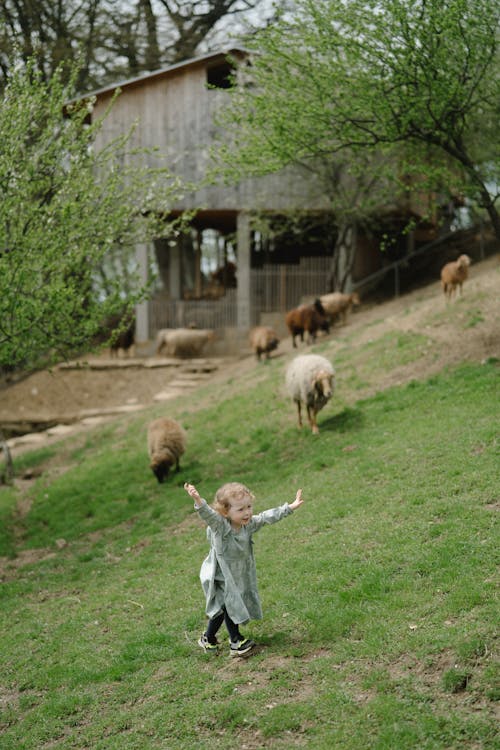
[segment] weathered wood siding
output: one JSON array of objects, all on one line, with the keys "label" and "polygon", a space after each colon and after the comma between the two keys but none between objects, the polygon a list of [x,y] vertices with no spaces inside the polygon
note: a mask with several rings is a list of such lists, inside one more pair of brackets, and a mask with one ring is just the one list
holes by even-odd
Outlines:
[{"label": "weathered wood siding", "polygon": [[[131,142],[133,147],[157,147],[165,157],[169,168],[184,179],[199,184],[205,179],[209,162],[209,148],[213,144],[216,131],[213,114],[227,101],[228,94],[225,89],[207,89],[207,67],[210,61],[202,60],[123,84],[121,92],[105,120],[99,142],[104,143],[136,125]],[[327,207],[325,199],[309,176],[296,169],[287,169],[275,175],[263,178],[246,180],[235,186],[205,186],[188,195],[175,209],[202,207],[207,210],[249,210],[261,208],[280,210],[298,207],[302,209]],[[113,91],[107,90],[97,94],[93,118],[101,116],[110,103]],[[159,160],[152,159],[151,163],[160,164]]]}]

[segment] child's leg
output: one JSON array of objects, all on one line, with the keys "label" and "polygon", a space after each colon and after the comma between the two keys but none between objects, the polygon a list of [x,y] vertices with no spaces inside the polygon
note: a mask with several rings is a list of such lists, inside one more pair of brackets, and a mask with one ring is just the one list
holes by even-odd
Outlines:
[{"label": "child's leg", "polygon": [[224,621],[230,637],[231,642],[236,643],[244,639],[243,638],[239,630],[239,625],[234,623],[229,616],[226,610],[224,608]]},{"label": "child's leg", "polygon": [[225,613],[224,620],[230,636],[230,655],[238,657],[248,655],[253,650],[256,645],[255,642],[242,636],[239,630],[239,625],[234,623],[226,612]]},{"label": "child's leg", "polygon": [[209,619],[207,627],[205,633],[207,639],[210,644],[216,644],[217,640],[216,635],[221,626],[225,616],[225,609],[218,614],[214,617]]}]

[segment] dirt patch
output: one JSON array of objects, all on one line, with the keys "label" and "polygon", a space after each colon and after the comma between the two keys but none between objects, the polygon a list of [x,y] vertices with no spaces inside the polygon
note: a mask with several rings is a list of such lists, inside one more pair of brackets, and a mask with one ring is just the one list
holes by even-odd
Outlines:
[{"label": "dirt patch", "polygon": [[[29,421],[43,420],[62,421],[75,418],[82,412],[89,412],[127,405],[151,405],[154,401],[155,396],[174,380],[185,366],[180,361],[178,367],[143,367],[141,362],[138,366],[92,369],[83,365],[80,369],[65,369],[55,368],[51,371],[43,371],[35,373],[21,381],[5,388],[0,393],[0,423],[25,419]],[[91,362],[107,362],[106,357],[88,357]]]}]

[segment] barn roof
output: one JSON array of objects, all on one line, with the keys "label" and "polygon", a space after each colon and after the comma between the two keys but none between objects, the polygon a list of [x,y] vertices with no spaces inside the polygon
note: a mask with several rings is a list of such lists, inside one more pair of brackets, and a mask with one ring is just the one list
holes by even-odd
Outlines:
[{"label": "barn roof", "polygon": [[117,89],[124,89],[130,86],[134,86],[146,81],[167,76],[184,68],[192,67],[220,59],[225,59],[231,56],[245,56],[250,54],[249,50],[241,47],[232,47],[232,48],[215,51],[179,62],[157,70],[144,73],[139,76],[114,83],[93,91],[84,94],[85,97],[91,97],[113,92]]}]

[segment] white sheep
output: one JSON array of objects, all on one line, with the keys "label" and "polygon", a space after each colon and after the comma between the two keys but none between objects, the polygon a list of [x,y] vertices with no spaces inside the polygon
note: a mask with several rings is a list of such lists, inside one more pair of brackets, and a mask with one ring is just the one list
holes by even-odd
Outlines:
[{"label": "white sheep", "polygon": [[468,271],[471,261],[469,255],[463,254],[455,261],[447,263],[441,270],[441,285],[446,298],[451,299],[455,293],[457,285],[462,295],[462,285],[468,276]]},{"label": "white sheep", "polygon": [[344,324],[346,323],[347,314],[351,311],[352,307],[360,305],[360,299],[358,293],[354,292],[350,294],[346,294],[339,292],[333,292],[333,293],[322,295],[320,300],[327,315],[332,323],[337,317],[341,317]]},{"label": "white sheep", "polygon": [[152,421],[148,427],[148,434],[147,439],[150,462],[150,467],[155,475],[159,483],[163,483],[168,476],[171,467],[175,464],[176,470],[179,470],[179,460],[185,451],[187,438],[186,433],[179,423],[172,419],[161,417]]},{"label": "white sheep", "polygon": [[291,361],[286,372],[286,386],[289,394],[297,405],[298,413],[298,425],[302,428],[301,403],[305,404],[307,410],[308,420],[313,434],[319,434],[317,423],[317,414],[326,404],[333,394],[335,373],[334,369],[329,361],[321,355],[311,354],[305,354],[297,357]]},{"label": "white sheep", "polygon": [[156,355],[165,354],[166,356],[183,357],[195,357],[200,355],[203,349],[209,341],[213,341],[215,337],[214,331],[210,329],[182,328],[174,329],[162,329],[157,332],[156,345]]},{"label": "white sheep", "polygon": [[266,359],[270,357],[270,352],[277,348],[279,343],[279,339],[275,331],[271,327],[265,326],[256,326],[250,330],[249,337],[250,344],[255,353],[258,360],[260,360],[262,354],[265,354]]}]

